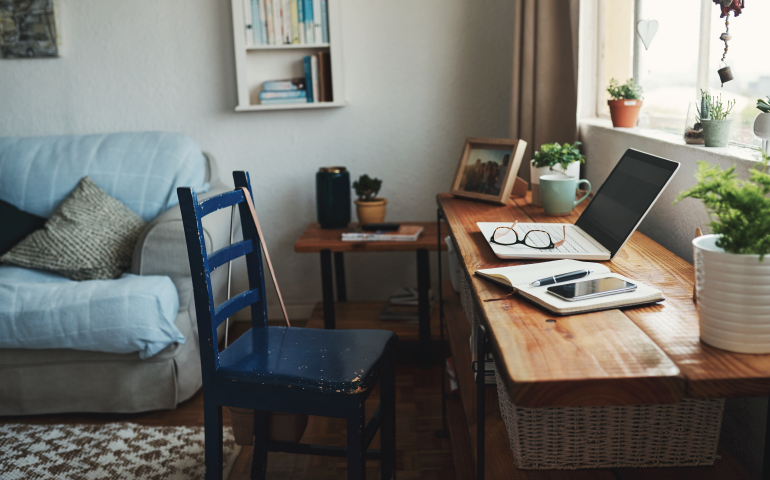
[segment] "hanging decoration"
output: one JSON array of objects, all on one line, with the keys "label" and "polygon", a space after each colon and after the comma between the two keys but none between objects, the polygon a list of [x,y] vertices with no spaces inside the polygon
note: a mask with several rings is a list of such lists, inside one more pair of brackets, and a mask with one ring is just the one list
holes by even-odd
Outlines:
[{"label": "hanging decoration", "polygon": [[659,26],[659,22],[656,20],[650,20],[642,19],[637,24],[637,33],[644,45],[646,50],[648,50],[650,45],[658,30]]},{"label": "hanging decoration", "polygon": [[745,8],[745,0],[713,0],[715,4],[719,5],[721,12],[720,18],[725,18],[725,32],[720,35],[720,40],[724,42],[725,46],[723,55],[719,63],[718,73],[723,86],[727,82],[735,79],[730,68],[725,61],[729,48],[728,43],[732,38],[729,31],[729,24],[730,12],[734,12],[734,16],[737,17],[742,13],[742,9]]}]

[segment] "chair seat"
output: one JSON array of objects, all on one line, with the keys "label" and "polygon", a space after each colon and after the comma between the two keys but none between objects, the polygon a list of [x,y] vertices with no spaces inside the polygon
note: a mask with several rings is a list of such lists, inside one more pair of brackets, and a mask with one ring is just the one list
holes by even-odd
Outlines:
[{"label": "chair seat", "polygon": [[360,393],[377,382],[373,375],[380,361],[388,361],[384,353],[393,349],[398,337],[392,332],[381,330],[328,330],[305,328],[276,327],[252,328],[220,353],[220,365],[216,372],[217,378],[270,385],[311,388],[321,392],[347,394]]}]

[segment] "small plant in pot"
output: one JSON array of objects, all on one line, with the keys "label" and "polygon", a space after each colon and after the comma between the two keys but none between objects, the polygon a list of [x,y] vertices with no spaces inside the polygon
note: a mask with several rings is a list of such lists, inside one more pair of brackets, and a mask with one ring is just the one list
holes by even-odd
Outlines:
[{"label": "small plant in pot", "polygon": [[770,97],[769,95],[766,100],[762,99],[758,99],[756,108],[760,110],[760,114],[755,118],[753,131],[755,135],[762,140],[762,149],[765,154],[770,154],[770,101],[769,103]]},{"label": "small plant in pot", "polygon": [[675,203],[687,198],[700,199],[704,204],[711,219],[709,226],[713,234],[699,237],[693,240],[694,262],[696,277],[697,305],[699,317],[701,340],[715,347],[734,352],[752,354],[770,354],[770,262],[765,258],[770,251],[770,174],[768,170],[769,157],[763,153],[763,161],[750,170],[750,180],[740,180],[735,173],[735,166],[726,170],[700,161],[696,178],[698,183],[690,189],[680,193]]},{"label": "small plant in pot", "polygon": [[607,90],[612,99],[608,101],[613,127],[631,128],[636,126],[638,120],[639,112],[643,103],[643,88],[632,79],[628,79],[625,84],[620,84],[616,79],[612,78]]},{"label": "small plant in pot", "polygon": [[735,100],[723,104],[720,93],[719,97],[710,95],[707,91],[701,90],[701,107],[698,111],[699,122],[702,124],[705,143],[705,147],[726,147],[728,143],[733,120],[727,118],[732,109],[735,105]]},{"label": "small plant in pot", "polygon": [[585,158],[580,152],[578,148],[581,144],[579,141],[571,145],[566,143],[562,145],[558,143],[553,143],[541,145],[540,151],[536,152],[531,163],[530,173],[532,198],[532,204],[536,206],[542,206],[540,186],[540,176],[551,174],[555,172],[564,174],[575,178],[579,178],[580,172],[580,164],[585,163]]},{"label": "small plant in pot", "polygon": [[377,197],[382,184],[382,180],[370,177],[364,173],[358,180],[354,182],[352,186],[355,192],[358,197],[355,201],[358,220],[359,224],[380,223],[384,222],[386,211],[387,199]]}]

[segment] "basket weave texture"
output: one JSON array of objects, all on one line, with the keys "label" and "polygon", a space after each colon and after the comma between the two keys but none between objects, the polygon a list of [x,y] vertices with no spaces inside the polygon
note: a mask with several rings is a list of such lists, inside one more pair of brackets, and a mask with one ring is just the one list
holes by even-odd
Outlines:
[{"label": "basket weave texture", "polygon": [[475,305],[467,276],[464,272],[461,276],[460,287],[460,299],[462,307],[468,321],[473,329],[474,324],[479,323],[479,319]]},{"label": "basket weave texture", "polygon": [[496,376],[501,414],[505,423],[517,467],[521,469],[571,469],[594,468],[697,466],[714,465],[724,405],[724,399],[685,399],[678,404],[656,405],[592,407],[548,407],[532,408],[520,407],[513,404],[498,372]]}]

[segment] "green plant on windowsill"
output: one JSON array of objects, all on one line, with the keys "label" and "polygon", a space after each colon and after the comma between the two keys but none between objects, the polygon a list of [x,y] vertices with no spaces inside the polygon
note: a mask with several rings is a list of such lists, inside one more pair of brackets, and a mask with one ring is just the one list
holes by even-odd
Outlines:
[{"label": "green plant on windowsill", "polygon": [[562,145],[558,143],[544,144],[539,151],[534,154],[534,158],[532,162],[533,166],[537,168],[548,167],[552,170],[559,171],[553,168],[558,165],[563,169],[561,170],[566,171],[570,164],[576,162],[585,163],[585,158],[580,152],[578,148],[582,143],[576,142],[572,145],[566,143]]},{"label": "green plant on windowsill", "polygon": [[628,79],[625,84],[621,84],[613,77],[610,81],[607,91],[613,100],[642,100],[643,88],[632,79]]},{"label": "green plant on windowsill", "polygon": [[750,169],[750,180],[740,180],[735,173],[735,166],[724,170],[717,166],[713,166],[705,162],[699,162],[696,174],[697,184],[690,189],[680,193],[674,204],[686,198],[700,199],[708,211],[711,221],[707,224],[714,234],[721,235],[716,245],[729,253],[738,254],[753,254],[760,255],[760,260],[770,252],[770,178],[768,171],[770,156],[762,152],[763,162]]},{"label": "green plant on windowsill", "polygon": [[[770,103],[766,100],[762,99],[758,99],[757,102],[757,109],[758,109],[763,113],[770,113]],[[770,96],[768,96],[767,99],[770,100]]]},{"label": "green plant on windowsill", "polygon": [[701,108],[696,107],[698,114],[698,123],[701,119],[710,120],[725,120],[735,105],[736,101],[735,100],[729,101],[724,105],[721,99],[721,93],[718,97],[710,95],[707,91],[701,90]]}]

